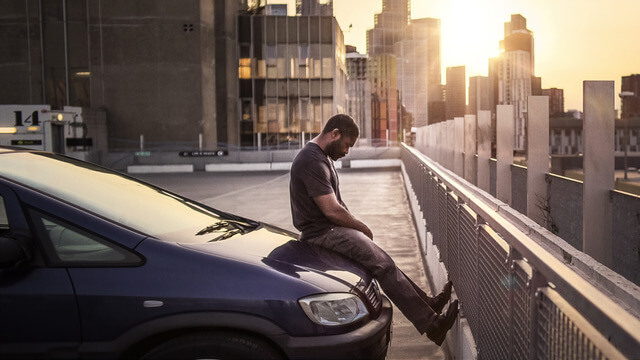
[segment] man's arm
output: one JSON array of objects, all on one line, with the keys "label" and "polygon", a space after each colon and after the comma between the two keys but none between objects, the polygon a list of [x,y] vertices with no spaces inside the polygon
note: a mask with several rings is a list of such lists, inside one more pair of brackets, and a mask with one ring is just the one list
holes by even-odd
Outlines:
[{"label": "man's arm", "polygon": [[368,238],[373,239],[373,235],[372,232],[366,224],[357,219],[346,209],[338,203],[334,193],[322,195],[313,198],[314,201],[318,206],[322,212],[330,221],[339,226],[350,228],[363,232]]}]

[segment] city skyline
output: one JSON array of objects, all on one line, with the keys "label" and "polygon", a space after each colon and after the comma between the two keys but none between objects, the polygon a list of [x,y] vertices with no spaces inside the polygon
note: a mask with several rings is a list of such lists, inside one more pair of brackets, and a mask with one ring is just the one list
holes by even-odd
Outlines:
[{"label": "city skyline", "polygon": [[[616,94],[620,91],[621,77],[640,72],[640,42],[634,40],[637,29],[637,19],[640,14],[640,0],[614,0],[608,3],[597,0],[541,0],[534,2],[523,0],[431,0],[424,2],[412,1],[410,14],[413,19],[428,17],[441,19],[442,29],[442,79],[445,79],[446,68],[465,65],[467,76],[487,76],[488,58],[499,55],[499,41],[504,38],[504,23],[510,21],[510,14],[520,14],[527,19],[527,26],[533,33],[535,41],[535,76],[542,77],[542,88],[563,88],[565,99],[565,110],[582,110],[582,83],[586,80],[614,80]],[[383,0],[334,0],[334,14],[344,32],[346,44],[355,45],[360,53],[366,53],[366,30],[372,28],[375,14],[381,12]],[[288,0],[290,14],[295,12],[295,0]],[[285,0],[269,0],[269,3],[281,3]],[[615,97],[616,109],[619,109],[619,98]],[[469,24],[463,27],[458,24]]]}]

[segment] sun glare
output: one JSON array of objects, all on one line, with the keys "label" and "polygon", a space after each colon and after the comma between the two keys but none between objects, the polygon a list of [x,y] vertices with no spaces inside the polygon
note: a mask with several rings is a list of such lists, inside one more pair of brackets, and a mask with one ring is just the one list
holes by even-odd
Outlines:
[{"label": "sun glare", "polygon": [[444,12],[441,25],[442,37],[442,63],[451,66],[466,66],[466,76],[488,75],[488,58],[497,56],[499,52],[499,42],[503,37],[503,21],[493,21],[492,10],[481,6],[474,0],[455,0],[450,2]]}]

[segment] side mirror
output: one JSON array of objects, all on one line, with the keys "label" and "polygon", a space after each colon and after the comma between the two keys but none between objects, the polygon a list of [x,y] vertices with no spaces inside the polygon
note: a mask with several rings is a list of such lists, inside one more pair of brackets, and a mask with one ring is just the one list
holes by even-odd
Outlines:
[{"label": "side mirror", "polygon": [[21,263],[26,260],[28,260],[29,256],[26,249],[20,241],[9,237],[0,236],[0,269],[4,269],[13,267]]}]

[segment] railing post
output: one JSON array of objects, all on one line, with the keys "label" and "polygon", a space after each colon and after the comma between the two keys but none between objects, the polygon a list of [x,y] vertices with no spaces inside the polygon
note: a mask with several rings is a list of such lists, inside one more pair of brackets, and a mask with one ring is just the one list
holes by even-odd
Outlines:
[{"label": "railing post", "polygon": [[454,173],[463,178],[464,172],[464,160],[463,156],[464,150],[464,118],[460,117],[456,117],[454,120],[454,128],[455,132],[454,147]]},{"label": "railing post", "polygon": [[547,226],[544,213],[548,207],[547,190],[547,185],[545,177],[549,170],[549,100],[548,96],[529,96],[528,101],[527,146],[527,216],[543,227]]},{"label": "railing post", "polygon": [[455,139],[455,125],[453,120],[447,120],[446,123],[445,138],[446,136],[446,168],[452,171],[454,170]]},{"label": "railing post", "polygon": [[497,148],[496,187],[496,197],[507,204],[512,206],[512,194],[511,171],[513,162],[514,138],[514,126],[513,105],[497,105]]},{"label": "railing post", "polygon": [[585,81],[583,85],[584,89],[584,121],[583,126],[584,150],[583,211],[583,251],[606,266],[611,267],[613,262],[612,245],[612,205],[609,192],[615,188],[614,147],[614,120],[615,116],[614,103],[614,81]]},{"label": "railing post", "polygon": [[445,123],[439,122],[433,125],[435,129],[434,134],[434,142],[436,147],[436,151],[434,159],[440,164],[442,164],[443,160],[443,141],[442,137],[443,131],[443,126],[441,126]]},{"label": "railing post", "polygon": [[486,192],[490,192],[490,172],[491,144],[491,111],[482,110],[478,112],[478,119],[477,134],[478,143],[477,182],[477,186]]},{"label": "railing post", "polygon": [[428,146],[428,157],[432,160],[437,161],[435,160],[436,156],[436,146],[435,142],[436,136],[435,137],[436,129],[435,124],[430,124],[432,125],[428,125],[428,136],[429,138],[427,146]]},{"label": "railing post", "polygon": [[465,154],[464,159],[464,178],[472,184],[476,185],[476,164],[477,134],[476,127],[477,129],[476,119],[476,115],[464,115],[464,150]]}]

